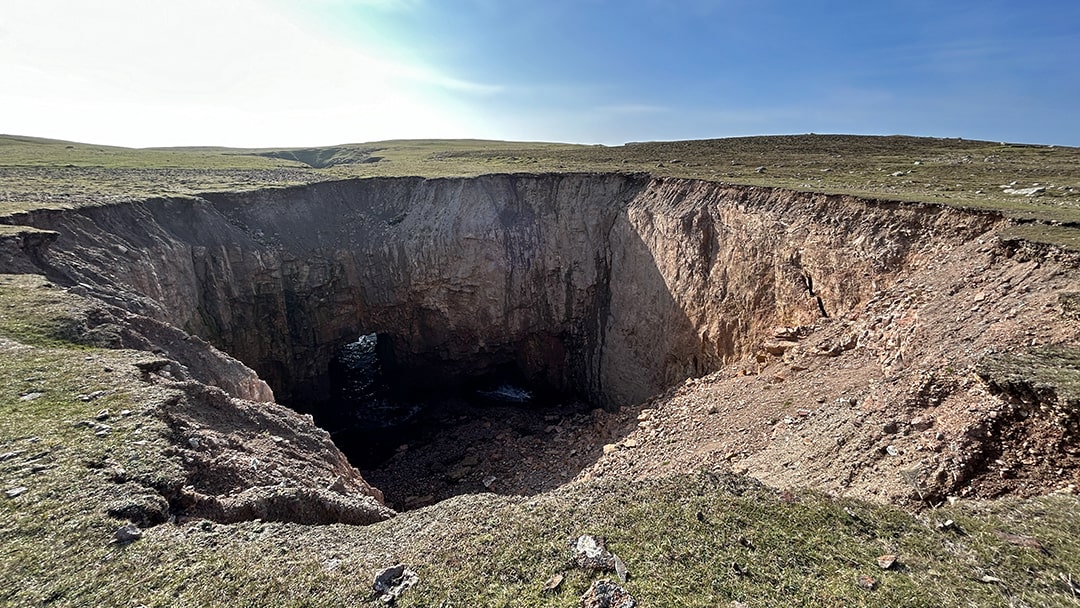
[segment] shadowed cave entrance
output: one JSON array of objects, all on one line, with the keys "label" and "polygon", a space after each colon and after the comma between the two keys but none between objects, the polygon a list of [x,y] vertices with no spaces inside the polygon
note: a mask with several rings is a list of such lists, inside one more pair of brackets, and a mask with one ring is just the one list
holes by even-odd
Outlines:
[{"label": "shadowed cave entrance", "polygon": [[329,399],[293,406],[311,412],[317,424],[330,432],[336,445],[363,474],[366,480],[383,491],[389,505],[399,510],[418,508],[460,494],[491,492],[506,494],[535,494],[566,483],[599,457],[615,416],[568,392],[533,381],[513,362],[500,363],[481,373],[465,374],[452,378],[426,370],[410,369],[395,362],[392,334],[371,333],[342,347],[328,365]]}]

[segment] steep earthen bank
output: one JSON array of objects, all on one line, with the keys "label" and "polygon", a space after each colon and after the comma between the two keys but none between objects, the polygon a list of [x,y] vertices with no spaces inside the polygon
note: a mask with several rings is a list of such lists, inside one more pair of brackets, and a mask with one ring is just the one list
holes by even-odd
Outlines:
[{"label": "steep earthen bank", "polygon": [[[877,370],[865,382],[892,382],[917,347],[897,328],[889,335],[856,335],[846,327],[900,280],[917,276],[939,252],[963,250],[1005,223],[1000,217],[947,208],[647,176],[574,174],[566,175],[495,175],[464,179],[393,178],[329,182],[309,186],[23,214],[4,219],[59,234],[29,241],[12,257],[78,292],[145,319],[199,336],[253,368],[283,402],[301,404],[326,398],[329,362],[344,344],[373,331],[390,338],[401,376],[436,388],[511,365],[533,384],[576,395],[610,409],[636,404],[683,380],[737,365],[739,373],[770,372],[785,360],[787,374],[820,367],[798,358],[800,341],[831,357],[859,348],[884,351],[866,360]],[[226,383],[176,342],[153,345],[186,366],[195,378],[246,398],[265,399],[266,394],[240,382]],[[963,476],[935,470],[938,495],[975,475],[968,466]],[[784,484],[799,484],[799,476],[777,474],[767,462],[759,467]],[[983,261],[959,257],[955,262],[975,277]],[[790,382],[783,407],[811,388]],[[900,402],[924,389],[917,386],[887,395]],[[1008,269],[1017,265],[998,251],[993,258]],[[698,466],[708,459],[691,457],[685,466]],[[971,386],[954,382],[946,393]],[[825,449],[816,458],[833,458]]]}]

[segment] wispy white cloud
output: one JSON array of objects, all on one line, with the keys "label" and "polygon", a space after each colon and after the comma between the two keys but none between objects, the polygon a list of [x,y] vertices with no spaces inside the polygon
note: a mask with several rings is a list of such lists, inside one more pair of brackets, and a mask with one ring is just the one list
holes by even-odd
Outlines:
[{"label": "wispy white cloud", "polygon": [[[460,79],[427,66],[389,60],[376,48],[365,48],[328,35],[285,11],[273,0],[187,0],[181,3],[146,2],[142,0],[99,0],[92,3],[57,0],[34,0],[5,7],[4,25],[0,32],[0,131],[130,145],[211,144],[242,145],[301,145],[408,137],[462,137],[484,132],[482,123],[472,117],[462,97],[494,95],[501,87]],[[368,2],[415,4],[416,0],[362,0]]]},{"label": "wispy white cloud", "polygon": [[[306,0],[305,3],[327,5],[342,7],[357,7],[372,8],[385,11],[413,11],[421,9],[428,4],[427,0]],[[278,0],[279,3],[285,4],[287,0]]]}]

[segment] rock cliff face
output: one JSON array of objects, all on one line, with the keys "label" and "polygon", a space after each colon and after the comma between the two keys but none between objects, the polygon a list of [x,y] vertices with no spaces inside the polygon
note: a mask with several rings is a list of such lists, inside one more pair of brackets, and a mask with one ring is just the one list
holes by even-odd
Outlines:
[{"label": "rock cliff face", "polygon": [[913,251],[928,240],[961,242],[992,227],[997,218],[935,207],[682,180],[620,175],[497,175],[463,179],[372,179],[324,183],[311,186],[25,214],[4,220],[60,233],[51,247],[35,249],[29,259],[53,278],[128,311],[178,327],[207,340],[252,367],[285,403],[325,398],[328,364],[343,345],[375,331],[390,338],[400,371],[436,385],[513,364],[532,382],[613,406],[635,403],[684,378],[703,374],[751,352],[777,326],[795,327],[850,310],[906,265]]}]

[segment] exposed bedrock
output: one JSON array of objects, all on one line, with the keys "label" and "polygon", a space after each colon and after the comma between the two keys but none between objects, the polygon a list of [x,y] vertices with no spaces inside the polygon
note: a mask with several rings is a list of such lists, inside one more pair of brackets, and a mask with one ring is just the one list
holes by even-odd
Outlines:
[{"label": "exposed bedrock", "polygon": [[918,253],[938,242],[967,240],[992,228],[999,218],[933,206],[895,203],[685,180],[622,175],[562,174],[558,175],[498,175],[456,179],[395,178],[342,181],[301,187],[150,201],[64,211],[33,212],[5,220],[60,233],[53,244],[32,257],[50,276],[127,310],[179,327],[208,340],[255,369],[283,402],[315,401],[328,396],[327,368],[336,352],[363,333],[389,337],[398,366],[416,384],[440,384],[513,365],[532,383],[613,406],[635,403],[686,377],[703,374],[750,352],[777,326],[800,326],[853,308]]}]

